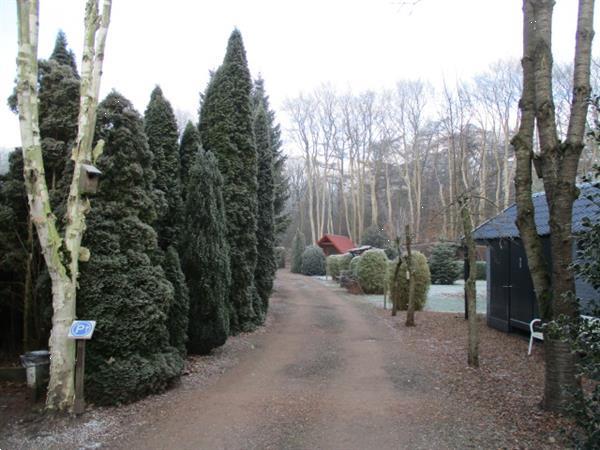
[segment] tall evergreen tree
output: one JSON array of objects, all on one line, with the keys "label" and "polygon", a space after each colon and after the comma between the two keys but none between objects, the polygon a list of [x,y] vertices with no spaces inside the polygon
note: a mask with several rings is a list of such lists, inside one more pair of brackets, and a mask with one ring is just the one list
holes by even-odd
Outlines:
[{"label": "tall evergreen tree", "polygon": [[285,232],[291,221],[289,214],[285,210],[286,203],[289,197],[289,182],[285,173],[285,163],[287,158],[283,152],[280,124],[276,122],[275,112],[270,108],[269,99],[264,87],[264,81],[260,76],[254,83],[253,103],[255,111],[259,104],[262,104],[267,116],[270,138],[270,142],[272,153],[274,201],[273,200],[274,213],[275,243],[279,246],[281,237]]},{"label": "tall evergreen tree", "polygon": [[257,255],[256,243],[257,179],[257,160],[252,127],[252,115],[250,98],[252,85],[241,34],[236,28],[230,36],[225,57],[223,63],[214,74],[206,90],[201,110],[199,127],[203,149],[212,151],[218,159],[220,171],[224,178],[224,187],[223,191],[227,222],[227,239],[230,246],[230,263],[232,275],[232,285],[230,291],[230,301],[232,306],[231,323],[231,331],[235,333],[253,329],[256,323],[255,306],[260,303],[254,284],[254,273]]},{"label": "tall evergreen tree", "polygon": [[292,252],[290,272],[294,273],[302,273],[302,256],[306,247],[306,242],[304,234],[298,229],[296,233],[292,242]]},{"label": "tall evergreen tree", "polygon": [[173,380],[177,378],[183,368],[183,360],[179,352],[170,345],[167,327],[169,310],[174,300],[173,288],[161,267],[153,262],[158,249],[156,232],[151,225],[156,218],[153,194],[154,172],[152,168],[152,154],[148,148],[142,119],[129,101],[114,91],[99,106],[95,138],[105,140],[104,152],[96,164],[104,172],[99,192],[93,201],[94,211],[89,217],[83,244],[93,252],[93,258],[82,266],[77,308],[77,316],[97,319],[97,326],[94,338],[89,344],[86,365],[86,396],[98,404],[119,403],[134,400],[150,393],[161,391]]},{"label": "tall evergreen tree", "polygon": [[272,291],[274,276],[276,271],[274,249],[274,217],[273,202],[274,198],[273,179],[273,154],[270,142],[270,131],[267,116],[263,105],[259,103],[255,113],[254,124],[254,129],[258,160],[258,190],[257,195],[258,199],[257,220],[257,263],[255,271],[255,284],[261,303],[257,314],[263,322],[267,312],[269,297]]},{"label": "tall evergreen tree", "polygon": [[186,199],[183,238],[181,248],[183,269],[187,279],[190,292],[190,307],[188,333],[189,339],[187,346],[190,352],[196,354],[206,354],[212,349],[225,343],[229,332],[229,302],[228,297],[231,280],[229,261],[229,247],[227,241],[225,209],[222,192],[223,182],[216,158],[209,152],[201,152],[196,155],[190,168]]},{"label": "tall evergreen tree", "polygon": [[169,310],[169,325],[170,341],[184,356],[185,348],[189,302],[188,289],[183,275],[179,256],[177,252],[179,232],[183,215],[182,194],[181,189],[177,123],[171,105],[164,96],[161,89],[157,86],[153,91],[144,116],[144,126],[150,152],[153,156],[152,165],[155,175],[153,185],[156,199],[165,200],[158,212],[158,216],[153,225],[157,233],[159,246],[161,250],[157,255],[157,259],[165,272],[168,280],[173,286],[175,296],[174,301]]},{"label": "tall evergreen tree", "polygon": [[188,187],[189,173],[193,162],[200,150],[200,135],[197,129],[191,121],[189,121],[186,126],[182,135],[179,149],[180,167],[180,175],[183,197],[185,200],[187,185]]}]

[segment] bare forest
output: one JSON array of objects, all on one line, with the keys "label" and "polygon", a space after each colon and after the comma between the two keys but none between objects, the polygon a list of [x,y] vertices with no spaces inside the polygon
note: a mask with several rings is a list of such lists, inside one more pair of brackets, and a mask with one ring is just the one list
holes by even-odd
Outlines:
[{"label": "bare forest", "polygon": [[[288,206],[293,219],[285,243],[289,243],[298,228],[314,243],[325,233],[348,235],[358,245],[365,229],[373,225],[384,229],[390,238],[402,234],[405,224],[413,224],[416,245],[443,240],[455,240],[463,234],[460,216],[459,197],[466,195],[470,198],[473,219],[475,226],[494,216],[514,202],[514,185],[515,157],[510,141],[520,125],[518,106],[522,84],[520,63],[516,60],[501,60],[471,79],[445,83],[437,88],[422,80],[399,80],[394,89],[356,93],[341,92],[329,85],[287,100],[284,109],[288,119],[287,145],[291,152],[287,166],[291,194]],[[572,64],[554,64],[554,92],[560,138],[566,134],[571,98]],[[587,174],[599,158],[597,145],[590,138],[581,156],[579,175]],[[592,89],[597,92],[600,80],[600,60],[592,63]],[[542,190],[541,180],[534,178],[534,190]],[[588,122],[593,125],[595,112],[591,107]]]}]

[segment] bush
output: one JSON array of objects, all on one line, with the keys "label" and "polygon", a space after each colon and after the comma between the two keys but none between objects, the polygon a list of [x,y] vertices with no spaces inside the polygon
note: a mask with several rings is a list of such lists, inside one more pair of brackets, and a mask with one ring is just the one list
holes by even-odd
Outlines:
[{"label": "bush", "polygon": [[332,277],[332,279],[336,279],[339,277],[340,271],[339,265],[340,255],[331,255],[326,257],[326,271],[327,275]]},{"label": "bush", "polygon": [[331,255],[326,258],[327,271],[327,275],[328,275],[335,279],[339,278],[342,271],[348,271],[350,268],[350,264],[353,257],[350,253],[347,253],[339,255]]},{"label": "bush", "polygon": [[357,271],[358,267],[358,265],[362,256],[355,256],[350,262],[349,268],[351,275],[356,279],[358,275]]},{"label": "bush", "polygon": [[306,246],[304,234],[300,231],[298,229],[292,243],[292,255],[290,271],[293,273],[302,273],[302,256]]},{"label": "bush", "polygon": [[450,285],[454,283],[461,275],[461,270],[457,266],[455,259],[457,245],[447,242],[439,242],[433,249],[429,261],[429,267],[431,274],[431,280],[432,284]]},{"label": "bush", "polygon": [[[426,257],[418,251],[414,251],[412,254],[415,288],[414,298],[415,302],[415,311],[421,311],[425,305],[431,281],[431,277],[429,268]],[[398,296],[398,304],[399,310],[407,310],[408,306],[408,281],[406,277],[407,268],[405,262],[402,262],[400,269],[400,275],[398,281],[398,285],[394,286],[393,278],[398,260],[389,261],[387,268],[387,286],[390,293],[390,298],[396,295]]]},{"label": "bush", "polygon": [[363,291],[367,294],[383,294],[385,282],[385,278],[388,261],[387,257],[384,251],[379,249],[372,249],[365,252],[360,258],[360,260],[357,264],[357,277]]},{"label": "bush", "polygon": [[302,255],[302,273],[309,276],[316,275],[326,275],[325,260],[325,256],[322,249],[319,246],[311,245],[305,249]]},{"label": "bush", "polygon": [[285,268],[286,251],[285,247],[284,247],[279,246],[274,248],[275,254],[275,259],[276,267],[279,268]]}]

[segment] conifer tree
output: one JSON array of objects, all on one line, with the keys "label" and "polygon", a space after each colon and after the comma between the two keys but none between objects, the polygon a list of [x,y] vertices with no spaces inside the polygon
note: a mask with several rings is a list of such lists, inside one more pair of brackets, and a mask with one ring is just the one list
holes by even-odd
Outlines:
[{"label": "conifer tree", "polygon": [[259,306],[259,316],[263,322],[268,308],[268,301],[272,290],[274,277],[276,271],[274,249],[274,217],[273,202],[274,198],[273,191],[273,155],[270,143],[270,131],[267,116],[263,105],[259,103],[255,113],[254,124],[254,130],[258,161],[258,189],[257,196],[258,200],[257,221],[257,263],[255,271],[255,285],[261,302]]},{"label": "conifer tree", "polygon": [[229,305],[228,296],[231,279],[225,219],[225,207],[222,194],[223,180],[219,172],[216,158],[209,152],[200,152],[195,157],[190,169],[185,208],[183,235],[181,249],[183,269],[187,279],[190,293],[190,303],[188,332],[189,338],[187,346],[190,353],[205,354],[216,347],[224,344],[229,333]]},{"label": "conifer tree", "polygon": [[154,172],[152,168],[152,155],[148,148],[142,119],[129,101],[114,91],[99,105],[95,138],[105,140],[104,152],[96,163],[103,175],[99,192],[93,201],[94,213],[89,216],[84,242],[94,255],[88,263],[82,265],[77,310],[78,317],[93,318],[98,321],[94,338],[89,344],[86,359],[86,397],[98,404],[119,403],[134,400],[150,393],[161,391],[180,374],[184,364],[180,353],[170,345],[167,326],[169,310],[174,300],[173,287],[160,266],[153,262],[158,249],[156,232],[151,225],[156,219],[153,194]]},{"label": "conifer tree", "polygon": [[272,154],[274,201],[273,199],[274,216],[275,238],[275,244],[280,245],[281,235],[285,232],[291,221],[289,214],[285,210],[286,203],[289,197],[289,182],[285,174],[285,162],[287,158],[283,152],[280,125],[276,122],[275,113],[270,107],[269,98],[265,91],[263,78],[259,77],[254,84],[254,88],[253,103],[256,110],[257,104],[262,104],[266,113],[268,122]]},{"label": "conifer tree", "polygon": [[144,126],[150,152],[153,156],[152,165],[155,176],[153,185],[156,198],[164,201],[158,211],[157,219],[154,223],[154,228],[157,233],[160,250],[157,254],[157,258],[174,290],[174,301],[169,310],[169,326],[170,342],[185,356],[185,346],[189,304],[188,289],[183,275],[179,256],[177,252],[178,244],[178,239],[183,210],[181,190],[177,123],[171,106],[164,96],[161,89],[157,86],[153,91],[144,116]]},{"label": "conifer tree", "polygon": [[255,307],[259,302],[254,283],[254,273],[257,255],[256,243],[257,179],[257,160],[252,127],[252,115],[250,98],[252,85],[241,34],[236,28],[230,36],[225,57],[223,63],[214,74],[206,90],[201,110],[199,128],[203,148],[214,153],[219,163],[219,168],[224,180],[223,193],[226,211],[227,225],[227,239],[230,246],[230,264],[232,275],[232,285],[230,291],[230,301],[232,306],[231,329],[233,333],[252,330],[256,322]]},{"label": "conifer tree", "polygon": [[306,243],[304,234],[299,230],[297,230],[292,243],[292,258],[290,270],[293,273],[302,273],[302,256],[306,247]]},{"label": "conifer tree", "polygon": [[179,149],[180,167],[180,175],[183,197],[185,201],[189,177],[189,173],[192,163],[199,152],[200,148],[200,135],[196,126],[190,121],[186,125],[186,126],[182,135]]}]

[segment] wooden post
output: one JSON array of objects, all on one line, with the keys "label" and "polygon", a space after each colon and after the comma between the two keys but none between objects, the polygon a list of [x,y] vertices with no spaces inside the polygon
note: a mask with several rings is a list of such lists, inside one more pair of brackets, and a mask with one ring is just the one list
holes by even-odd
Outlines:
[{"label": "wooden post", "polygon": [[84,378],[85,356],[85,339],[78,339],[76,342],[76,348],[77,352],[76,357],[75,391],[74,414],[81,414],[85,411],[84,388]]}]

